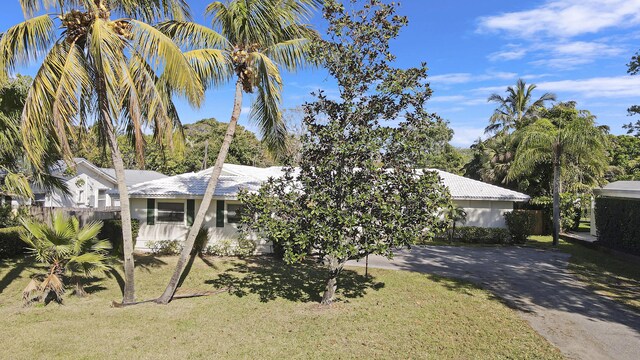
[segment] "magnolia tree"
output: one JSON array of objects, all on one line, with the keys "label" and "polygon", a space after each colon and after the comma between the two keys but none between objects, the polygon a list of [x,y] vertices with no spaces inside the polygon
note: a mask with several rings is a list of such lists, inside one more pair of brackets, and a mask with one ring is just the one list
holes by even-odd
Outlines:
[{"label": "magnolia tree", "polygon": [[346,261],[374,254],[392,257],[394,249],[407,246],[419,238],[432,238],[445,227],[447,222],[445,209],[450,203],[450,196],[436,173],[417,171],[413,165],[416,136],[408,136],[408,131],[428,128],[430,122],[436,123],[438,118],[424,110],[424,104],[431,94],[426,78],[426,66],[404,70],[390,66],[395,58],[390,52],[389,43],[407,23],[407,18],[395,14],[397,6],[383,4],[378,0],[369,0],[360,11],[347,12],[342,4],[332,0],[325,2],[323,15],[329,21],[328,40],[317,40],[314,45],[314,57],[321,62],[336,80],[340,91],[340,100],[333,99],[321,92],[316,95],[316,101],[305,105],[304,126],[309,130],[303,135],[300,168],[285,168],[283,177],[269,180],[255,193],[242,192],[240,199],[244,204],[241,230],[244,235],[257,234],[270,240],[281,249],[287,262],[298,262],[310,255],[323,257],[330,273],[321,303],[328,304],[334,300],[338,277]]}]

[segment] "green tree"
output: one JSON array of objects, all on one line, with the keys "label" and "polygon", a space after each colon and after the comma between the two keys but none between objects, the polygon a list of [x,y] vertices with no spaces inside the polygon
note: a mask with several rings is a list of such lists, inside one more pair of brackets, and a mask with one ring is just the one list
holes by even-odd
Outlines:
[{"label": "green tree", "polygon": [[21,237],[27,244],[38,262],[42,263],[49,267],[47,275],[34,277],[22,294],[25,301],[29,302],[34,296],[45,301],[50,293],[57,301],[61,301],[61,297],[65,290],[65,282],[71,281],[75,287],[76,294],[80,296],[85,294],[81,279],[104,274],[110,269],[108,251],[112,248],[109,240],[98,240],[97,237],[102,227],[102,222],[92,222],[80,228],[78,218],[73,217],[67,218],[59,211],[54,213],[51,224],[29,220],[21,220],[25,230]]},{"label": "green tree", "polygon": [[60,157],[59,153],[49,145],[50,150],[39,160],[45,164],[41,172],[29,162],[25,155],[20,127],[20,116],[32,81],[30,77],[18,75],[16,77],[7,81],[0,86],[0,194],[25,198],[33,198],[32,184],[42,189],[49,190],[56,188],[66,191],[64,184],[60,179],[50,174],[50,168]]},{"label": "green tree", "polygon": [[[640,72],[640,51],[632,57],[631,61],[627,64],[628,70],[627,69],[628,74],[633,75],[638,75]],[[640,119],[634,123],[630,123],[623,126],[623,128],[627,129],[629,134],[631,134],[635,132],[635,136],[640,137]],[[640,105],[632,105],[628,110],[629,116],[638,115],[640,114]]]},{"label": "green tree", "polygon": [[206,13],[213,16],[213,30],[195,23],[176,21],[168,21],[161,26],[162,30],[187,50],[186,55],[207,85],[215,86],[226,83],[235,78],[235,91],[232,115],[209,180],[204,196],[189,232],[175,270],[163,294],[157,299],[157,303],[166,304],[172,299],[209,206],[235,133],[237,123],[242,107],[243,93],[256,93],[250,116],[258,125],[262,132],[264,141],[273,149],[281,148],[285,142],[286,132],[280,109],[282,82],[279,68],[294,71],[306,65],[309,40],[317,35],[308,26],[302,24],[315,8],[317,0],[232,0],[225,3],[213,2],[207,6]]},{"label": "green tree", "polygon": [[562,190],[562,170],[569,165],[576,165],[590,168],[592,172],[603,178],[607,167],[607,144],[606,129],[596,126],[595,117],[585,110],[577,110],[575,102],[558,103],[553,107],[542,112],[540,119],[516,132],[519,143],[514,161],[509,171],[508,177],[513,179],[531,173],[539,163],[547,163],[551,164],[553,171],[553,244],[557,245],[559,240],[560,226],[560,194]]},{"label": "green tree", "polygon": [[492,94],[488,99],[489,102],[493,102],[498,105],[490,119],[490,123],[485,130],[488,133],[499,133],[504,132],[508,133],[512,131],[523,127],[533,122],[537,117],[539,111],[544,108],[545,103],[556,100],[556,96],[551,93],[546,93],[533,102],[533,92],[536,88],[536,84],[527,86],[525,80],[519,79],[515,88],[510,86],[506,89],[507,95],[505,98],[498,94]]},{"label": "green tree", "polygon": [[609,150],[611,168],[608,177],[608,181],[627,180],[640,180],[640,137],[638,137],[627,135],[620,135],[618,136],[610,135],[610,144],[612,145]]},{"label": "green tree", "polygon": [[[330,0],[325,2],[324,16],[329,22],[328,36],[331,40],[314,42],[314,56],[322,61],[329,72],[337,81],[341,96],[339,101],[330,100],[321,91],[314,102],[305,105],[305,125],[309,133],[304,137],[299,172],[288,166],[283,177],[269,180],[257,193],[242,193],[240,198],[244,205],[241,228],[245,237],[255,233],[265,236],[284,250],[284,259],[288,262],[300,261],[310,254],[317,254],[325,259],[329,273],[322,303],[328,304],[334,301],[338,278],[346,261],[374,254],[392,257],[394,249],[414,243],[419,236],[430,240],[446,226],[446,213],[442,211],[450,202],[449,194],[436,172],[415,172],[411,148],[419,145],[409,133],[429,115],[423,107],[431,92],[426,80],[426,64],[418,68],[400,69],[390,66],[396,57],[390,52],[389,43],[407,23],[407,18],[395,14],[397,5],[387,5],[378,0],[368,0],[359,11],[348,12],[343,4]],[[384,126],[402,117],[407,123],[396,127]]]},{"label": "green tree", "polygon": [[26,64],[45,56],[31,86],[23,109],[21,126],[26,153],[33,163],[42,167],[42,163],[37,161],[48,151],[46,145],[53,141],[69,164],[73,166],[71,146],[76,127],[83,129],[90,123],[97,124],[102,145],[106,143],[110,149],[117,180],[120,199],[124,247],[125,285],[123,303],[133,302],[135,298],[133,246],[128,192],[124,176],[124,165],[115,129],[124,129],[130,135],[138,156],[142,160],[144,143],[143,130],[146,126],[153,128],[157,140],[169,142],[173,140],[173,131],[180,123],[172,101],[173,94],[184,95],[193,106],[200,104],[204,91],[200,78],[184,55],[171,39],[149,24],[162,19],[173,18],[179,20],[188,18],[188,5],[182,0],[144,0],[140,1],[120,0],[20,0],[26,20],[8,29],[0,41],[0,81],[18,66]]}]

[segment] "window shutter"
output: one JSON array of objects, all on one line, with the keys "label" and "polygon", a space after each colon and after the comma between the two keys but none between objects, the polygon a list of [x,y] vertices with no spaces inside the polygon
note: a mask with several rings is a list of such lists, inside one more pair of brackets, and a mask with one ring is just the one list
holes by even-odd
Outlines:
[{"label": "window shutter", "polygon": [[194,222],[195,206],[195,200],[191,199],[187,199],[187,209],[186,213],[187,219],[187,226],[192,226]]},{"label": "window shutter", "polygon": [[155,199],[147,199],[147,225],[154,225],[155,223]]},{"label": "window shutter", "polygon": [[218,200],[216,204],[216,227],[224,227],[224,201],[222,200]]}]

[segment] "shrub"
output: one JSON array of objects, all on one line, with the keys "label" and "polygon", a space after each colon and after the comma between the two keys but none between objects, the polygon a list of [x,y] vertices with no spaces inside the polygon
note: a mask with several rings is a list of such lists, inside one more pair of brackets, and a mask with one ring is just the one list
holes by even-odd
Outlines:
[{"label": "shrub", "polygon": [[470,226],[457,227],[453,236],[453,240],[459,242],[477,244],[511,244],[512,240],[508,230],[501,228],[489,228]]},{"label": "shrub", "polygon": [[595,210],[596,224],[598,235],[598,242],[608,247],[619,250],[631,253],[640,254],[640,220],[640,200],[624,199],[597,197]]},{"label": "shrub", "polygon": [[[105,239],[110,241],[112,245],[112,249],[113,254],[119,257],[123,257],[123,247],[122,228],[122,224],[120,219],[116,219],[112,220],[107,220],[103,221],[103,226],[98,238]],[[135,250],[136,240],[138,236],[139,230],[139,221],[136,219],[131,219],[133,245]]]},{"label": "shrub", "polygon": [[525,210],[517,210],[504,214],[507,227],[512,239],[513,243],[520,244],[524,244],[529,236],[532,235],[535,219],[532,213]]},{"label": "shrub", "polygon": [[236,239],[226,239],[217,241],[215,244],[206,247],[204,251],[204,255],[227,256],[236,256],[240,257],[253,255],[256,249],[256,245],[254,241],[241,236],[240,238]]},{"label": "shrub", "polygon": [[9,204],[4,205],[0,205],[0,228],[8,228],[17,226],[21,225],[17,215]]},{"label": "shrub", "polygon": [[[589,201],[590,197],[578,195],[571,193],[560,193],[560,207],[561,225],[563,231],[572,230],[576,230],[579,226],[584,202]],[[544,196],[532,199],[531,203],[540,207],[546,214],[545,228],[551,232],[552,227],[553,205],[553,197]]]},{"label": "shrub", "polygon": [[14,226],[16,227],[4,228],[0,228],[0,259],[10,258],[16,256],[25,254],[27,250],[27,244],[20,239],[21,233],[23,229],[22,226]]},{"label": "shrub", "polygon": [[181,253],[183,246],[182,241],[178,240],[163,240],[159,241],[151,241],[147,243],[147,245],[152,253],[157,256],[166,256],[177,255]]}]

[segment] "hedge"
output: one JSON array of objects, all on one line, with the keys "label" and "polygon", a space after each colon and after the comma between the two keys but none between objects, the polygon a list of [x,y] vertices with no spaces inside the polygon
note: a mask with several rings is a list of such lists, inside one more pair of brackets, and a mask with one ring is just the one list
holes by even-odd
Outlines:
[{"label": "hedge", "polygon": [[[472,226],[461,226],[456,228],[453,237],[453,242],[476,244],[513,244],[513,240],[508,230],[503,228],[488,228]],[[449,241],[449,238],[445,234],[441,234],[435,238],[440,241]],[[417,245],[423,244],[421,245],[429,244],[429,242],[423,242],[417,241]]]},{"label": "hedge", "polygon": [[14,257],[25,254],[28,248],[26,244],[20,238],[20,234],[23,228],[20,225],[15,227],[5,228],[0,228],[0,259],[4,259]]},{"label": "hedge", "polygon": [[614,249],[636,254],[640,254],[640,200],[598,197],[596,199],[595,214],[598,236],[598,242],[603,245]]},{"label": "hedge", "polygon": [[[98,236],[99,239],[105,239],[110,241],[112,245],[113,253],[118,256],[122,257],[123,253],[123,248],[122,229],[121,220],[103,220],[103,226]],[[139,230],[139,222],[136,218],[131,220],[132,226],[132,234],[134,249]]]}]

